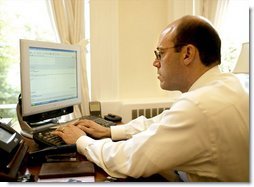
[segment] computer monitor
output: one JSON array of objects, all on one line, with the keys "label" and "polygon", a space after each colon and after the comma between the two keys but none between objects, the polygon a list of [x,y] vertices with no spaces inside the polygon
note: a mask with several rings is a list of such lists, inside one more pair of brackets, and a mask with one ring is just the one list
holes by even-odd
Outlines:
[{"label": "computer monitor", "polygon": [[21,113],[23,120],[29,123],[34,123],[38,122],[39,125],[41,121],[53,119],[73,112],[73,106],[81,103],[81,92],[80,83],[81,79],[80,72],[80,47],[76,45],[72,45],[38,41],[20,39],[20,52],[21,64],[20,68],[21,76]]}]

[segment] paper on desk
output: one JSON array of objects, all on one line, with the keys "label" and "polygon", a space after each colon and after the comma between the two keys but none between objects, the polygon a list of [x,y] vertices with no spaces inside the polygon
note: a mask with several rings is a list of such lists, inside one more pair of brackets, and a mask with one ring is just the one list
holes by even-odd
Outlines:
[{"label": "paper on desk", "polygon": [[95,177],[93,176],[81,176],[79,177],[70,177],[56,178],[42,179],[38,179],[37,183],[38,182],[71,182],[69,183],[74,182],[95,182]]}]

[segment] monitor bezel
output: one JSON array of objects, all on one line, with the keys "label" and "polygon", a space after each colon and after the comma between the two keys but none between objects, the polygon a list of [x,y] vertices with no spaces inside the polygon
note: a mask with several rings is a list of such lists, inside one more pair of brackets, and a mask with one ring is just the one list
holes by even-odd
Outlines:
[{"label": "monitor bezel", "polygon": [[[57,110],[66,112],[65,108],[68,108],[81,103],[81,67],[80,69],[81,64],[80,59],[81,61],[80,53],[81,53],[79,45],[73,45],[58,43],[49,42],[23,39],[20,39],[20,57],[21,61],[20,66],[21,86],[22,106],[21,104],[22,110],[22,117],[28,118],[35,115],[39,116],[41,113],[45,113],[49,114],[51,110],[52,112]],[[77,81],[78,93],[78,97],[73,99],[52,103],[36,106],[32,106],[30,98],[31,98],[30,87],[30,71],[29,50],[30,47],[45,48],[64,50],[73,50],[77,52]],[[59,117],[61,112],[55,114],[59,115],[54,117]],[[52,117],[52,115],[43,116],[48,117],[49,116]]]}]

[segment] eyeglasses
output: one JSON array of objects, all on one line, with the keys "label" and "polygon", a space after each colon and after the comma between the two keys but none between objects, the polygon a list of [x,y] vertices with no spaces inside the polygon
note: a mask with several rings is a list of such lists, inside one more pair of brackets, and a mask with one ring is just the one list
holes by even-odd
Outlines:
[{"label": "eyeglasses", "polygon": [[165,48],[158,48],[154,51],[156,58],[156,60],[159,60],[157,61],[161,60],[161,57],[165,50],[169,50],[168,49],[180,47],[185,45],[187,44],[179,44],[171,47]]},{"label": "eyeglasses", "polygon": [[[156,58],[156,60],[161,60],[161,57],[164,52],[166,50],[171,49],[169,48],[174,48],[177,46],[172,46],[174,47],[162,48],[158,48],[154,51]],[[161,51],[162,49],[163,51],[163,52]]]}]

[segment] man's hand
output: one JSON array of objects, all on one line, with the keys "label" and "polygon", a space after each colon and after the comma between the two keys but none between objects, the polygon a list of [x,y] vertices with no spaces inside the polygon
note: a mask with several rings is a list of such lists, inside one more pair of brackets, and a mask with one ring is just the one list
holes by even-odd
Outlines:
[{"label": "man's hand", "polygon": [[104,127],[90,120],[81,120],[77,122],[73,125],[75,125],[81,129],[86,133],[90,135],[91,137],[100,139],[101,138],[111,137],[111,133],[110,128]]},{"label": "man's hand", "polygon": [[62,127],[57,128],[55,131],[51,132],[51,133],[59,136],[68,144],[75,144],[78,138],[84,135],[85,135],[87,134],[78,127],[72,124],[70,124]]}]

